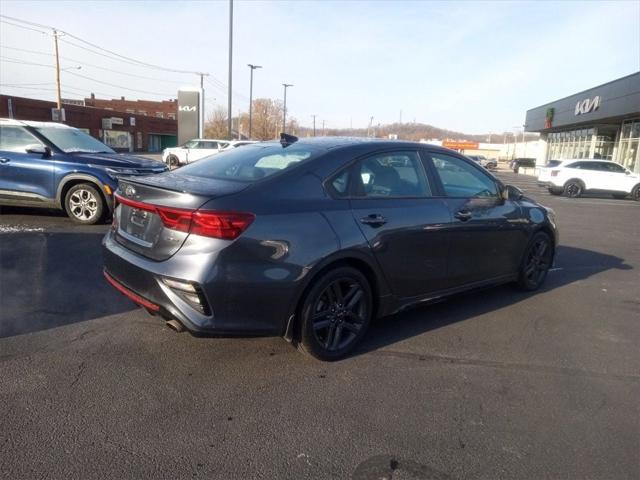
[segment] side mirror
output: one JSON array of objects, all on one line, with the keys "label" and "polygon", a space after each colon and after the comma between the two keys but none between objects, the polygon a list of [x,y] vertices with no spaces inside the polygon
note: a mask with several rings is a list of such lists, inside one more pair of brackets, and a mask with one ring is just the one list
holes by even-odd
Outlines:
[{"label": "side mirror", "polygon": [[50,157],[51,153],[51,149],[48,147],[41,144],[30,144],[25,147],[25,149],[26,153],[35,154],[39,154],[46,158]]},{"label": "side mirror", "polygon": [[502,198],[505,200],[512,200],[517,201],[521,200],[524,196],[524,192],[517,187],[511,185],[507,185],[503,187],[502,194]]}]

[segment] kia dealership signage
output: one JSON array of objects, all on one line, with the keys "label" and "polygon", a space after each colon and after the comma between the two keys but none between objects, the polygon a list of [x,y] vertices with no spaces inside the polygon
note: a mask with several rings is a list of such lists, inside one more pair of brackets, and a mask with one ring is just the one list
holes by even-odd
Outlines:
[{"label": "kia dealership signage", "polygon": [[201,110],[202,100],[201,90],[196,88],[185,88],[178,91],[178,109],[177,116],[178,138],[178,144],[181,145],[192,139],[200,137]]},{"label": "kia dealership signage", "polygon": [[592,98],[587,98],[583,100],[577,102],[575,108],[575,116],[579,115],[589,113],[594,111],[598,109],[600,105],[600,96],[596,96]]}]

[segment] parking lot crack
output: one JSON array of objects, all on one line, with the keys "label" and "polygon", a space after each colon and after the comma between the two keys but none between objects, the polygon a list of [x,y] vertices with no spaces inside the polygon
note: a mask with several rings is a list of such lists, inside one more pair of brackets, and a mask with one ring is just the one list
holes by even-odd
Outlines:
[{"label": "parking lot crack", "polygon": [[546,373],[608,379],[624,381],[636,381],[640,380],[640,374],[623,374],[600,372],[589,370],[567,367],[562,367],[547,365],[541,365],[525,364],[502,362],[492,360],[472,359],[433,354],[406,352],[391,350],[379,350],[373,353],[378,356],[401,358],[411,360],[428,361],[439,363],[468,366],[482,367],[520,371],[527,371],[535,373]]},{"label": "parking lot crack", "polygon": [[73,388],[78,382],[84,371],[86,367],[86,365],[84,361],[79,365],[79,366],[74,379],[70,385],[70,388]]}]

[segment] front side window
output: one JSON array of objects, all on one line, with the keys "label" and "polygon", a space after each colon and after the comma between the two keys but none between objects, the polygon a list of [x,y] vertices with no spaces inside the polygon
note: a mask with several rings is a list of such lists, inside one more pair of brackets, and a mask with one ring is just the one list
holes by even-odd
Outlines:
[{"label": "front side window", "polygon": [[626,172],[624,168],[620,165],[615,163],[603,162],[601,164],[600,162],[601,168],[602,170],[613,173],[624,173]]},{"label": "front side window", "polygon": [[431,191],[418,152],[394,152],[377,154],[360,161],[356,168],[356,191],[358,196],[390,198],[399,197],[422,197],[431,196]]},{"label": "front side window", "polygon": [[18,126],[0,126],[0,150],[5,151],[11,151],[25,153],[25,149],[28,145],[41,144],[41,142],[23,128]]},{"label": "front side window", "polygon": [[437,152],[430,153],[436,171],[440,179],[446,195],[453,197],[498,197],[498,192],[497,185],[493,179],[482,171],[459,158]]},{"label": "front side window", "polygon": [[92,137],[79,129],[52,125],[50,126],[36,127],[34,128],[39,134],[43,136],[59,149],[66,153],[115,153],[113,150],[103,143]]}]

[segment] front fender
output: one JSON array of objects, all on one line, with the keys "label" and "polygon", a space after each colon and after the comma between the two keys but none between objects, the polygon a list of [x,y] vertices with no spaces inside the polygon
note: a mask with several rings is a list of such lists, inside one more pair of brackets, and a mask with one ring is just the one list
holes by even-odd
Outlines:
[{"label": "front fender", "polygon": [[113,210],[113,193],[109,194],[108,190],[114,193],[118,186],[118,181],[105,174],[98,173],[98,174],[78,172],[74,172],[65,175],[59,179],[56,194],[56,203],[59,208],[63,208],[64,200],[62,197],[62,193],[69,182],[80,181],[85,181],[89,183],[92,183],[97,186],[103,195],[106,201],[106,206],[111,214]]}]

